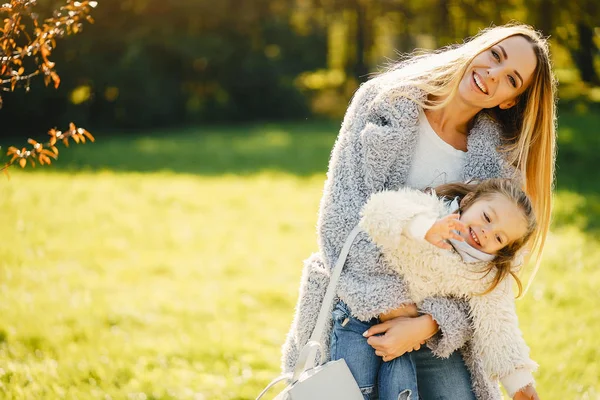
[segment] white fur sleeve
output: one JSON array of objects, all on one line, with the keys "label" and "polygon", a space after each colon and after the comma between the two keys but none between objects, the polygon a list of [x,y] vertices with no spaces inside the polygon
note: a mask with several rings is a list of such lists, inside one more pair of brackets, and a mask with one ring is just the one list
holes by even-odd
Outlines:
[{"label": "white fur sleeve", "polygon": [[403,234],[416,239],[423,236],[429,223],[429,227],[437,219],[441,203],[436,197],[413,189],[405,188],[396,191],[384,191],[373,194],[362,209],[361,214],[360,226],[371,238],[374,242],[384,250],[392,250],[396,248]]},{"label": "white fur sleeve", "polygon": [[511,398],[519,390],[528,385],[534,383],[532,372],[536,370],[537,364],[529,358],[529,349],[524,340],[518,324],[514,301],[514,295],[511,288],[512,278],[508,277],[491,292],[484,295],[474,295],[470,300],[471,311],[473,319],[474,331],[473,344],[475,353],[482,356],[484,368],[491,378],[500,380]]}]

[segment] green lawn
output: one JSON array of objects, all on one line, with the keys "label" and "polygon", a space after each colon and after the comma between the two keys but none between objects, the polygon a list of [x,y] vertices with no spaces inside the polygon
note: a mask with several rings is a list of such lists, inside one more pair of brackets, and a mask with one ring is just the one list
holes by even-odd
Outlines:
[{"label": "green lawn", "polygon": [[[252,399],[278,371],[280,348],[291,321],[303,259],[316,249],[315,224],[327,161],[339,123],[300,123],[296,124],[262,124],[165,131],[146,136],[104,136],[96,131],[97,143],[64,149],[55,167],[26,172],[13,171],[10,180],[0,179],[0,234],[4,237],[0,261],[0,399]],[[522,328],[539,365],[538,386],[542,399],[600,399],[600,351],[600,294],[600,182],[597,178],[600,145],[599,116],[564,115],[561,119],[557,201],[554,227],[541,270],[530,293],[518,304]]]}]

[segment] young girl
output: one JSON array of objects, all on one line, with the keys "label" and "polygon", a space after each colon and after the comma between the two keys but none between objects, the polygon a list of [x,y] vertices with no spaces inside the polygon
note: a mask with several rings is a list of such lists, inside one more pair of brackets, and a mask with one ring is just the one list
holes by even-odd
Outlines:
[{"label": "young girl", "polygon": [[[411,300],[418,305],[426,298],[434,296],[454,296],[467,299],[470,306],[474,330],[472,344],[474,352],[482,358],[484,371],[492,380],[500,380],[511,397],[520,391],[529,398],[537,399],[531,372],[538,366],[528,357],[529,351],[519,330],[509,275],[513,277],[521,292],[521,284],[512,267],[516,254],[531,237],[536,228],[536,220],[530,200],[520,188],[509,180],[491,179],[477,184],[450,184],[439,186],[433,195],[405,188],[398,191],[384,191],[372,195],[362,210],[360,225],[381,250],[387,265],[402,275],[408,287]],[[417,393],[416,376],[410,353],[405,353],[391,380],[396,387],[389,389],[409,399],[411,393]],[[361,365],[354,365],[362,357],[381,358],[365,340],[360,344],[354,343],[356,356],[352,358],[349,366],[352,371],[360,370]],[[334,339],[345,327],[334,312]]]}]

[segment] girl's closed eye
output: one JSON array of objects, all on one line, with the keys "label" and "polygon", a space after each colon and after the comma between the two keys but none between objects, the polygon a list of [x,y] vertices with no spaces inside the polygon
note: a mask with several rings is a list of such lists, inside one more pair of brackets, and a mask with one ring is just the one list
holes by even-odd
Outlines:
[{"label": "girl's closed eye", "polygon": [[483,212],[483,216],[485,221],[488,223],[492,222],[491,221],[491,220],[486,212]]}]

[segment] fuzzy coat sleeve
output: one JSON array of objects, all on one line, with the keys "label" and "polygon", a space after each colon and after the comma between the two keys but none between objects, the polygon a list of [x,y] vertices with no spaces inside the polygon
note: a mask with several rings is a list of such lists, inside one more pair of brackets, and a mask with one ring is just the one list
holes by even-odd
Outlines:
[{"label": "fuzzy coat sleeve", "polygon": [[514,297],[511,286],[512,282],[510,278],[506,278],[490,293],[478,296],[473,296],[470,300],[471,311],[475,330],[472,343],[475,354],[480,354],[486,372],[492,379],[500,379],[510,397],[522,388],[535,382],[531,373],[537,369],[537,364],[529,358],[529,349],[524,340],[518,325],[518,319],[515,308]]},{"label": "fuzzy coat sleeve", "polygon": [[[371,193],[380,191],[390,187],[396,187],[401,183],[395,181],[399,173],[391,168],[403,169],[399,174],[407,176],[412,160],[408,158],[413,154],[405,152],[407,148],[416,149],[418,135],[414,133],[418,130],[418,122],[419,108],[412,100],[403,97],[395,98],[385,91],[382,93],[378,93],[368,107],[366,114],[366,123],[359,136],[363,159],[363,168],[365,184]],[[420,95],[415,91],[415,97]]]},{"label": "fuzzy coat sleeve", "polygon": [[[330,277],[330,273],[324,264],[320,254],[316,253],[305,260],[301,280],[294,318],[285,342],[282,348],[281,368],[283,373],[289,373],[293,372],[301,350],[308,341],[314,329],[329,282]],[[326,359],[330,359],[329,352],[330,334],[332,320],[328,320],[323,335],[319,340],[323,347]],[[318,361],[321,355],[317,355]]]},{"label": "fuzzy coat sleeve", "polygon": [[[402,238],[402,234],[411,237],[415,227],[411,224],[416,220],[436,220],[446,211],[437,197],[409,188],[403,188],[397,191],[384,191],[372,195],[363,208],[361,214],[360,226],[384,252],[393,250]],[[460,348],[470,339],[473,332],[469,315],[469,306],[465,300],[445,297],[431,297],[426,299],[419,304],[419,311],[432,316],[441,330],[426,343],[436,356],[445,358],[450,356],[454,351]]]}]

